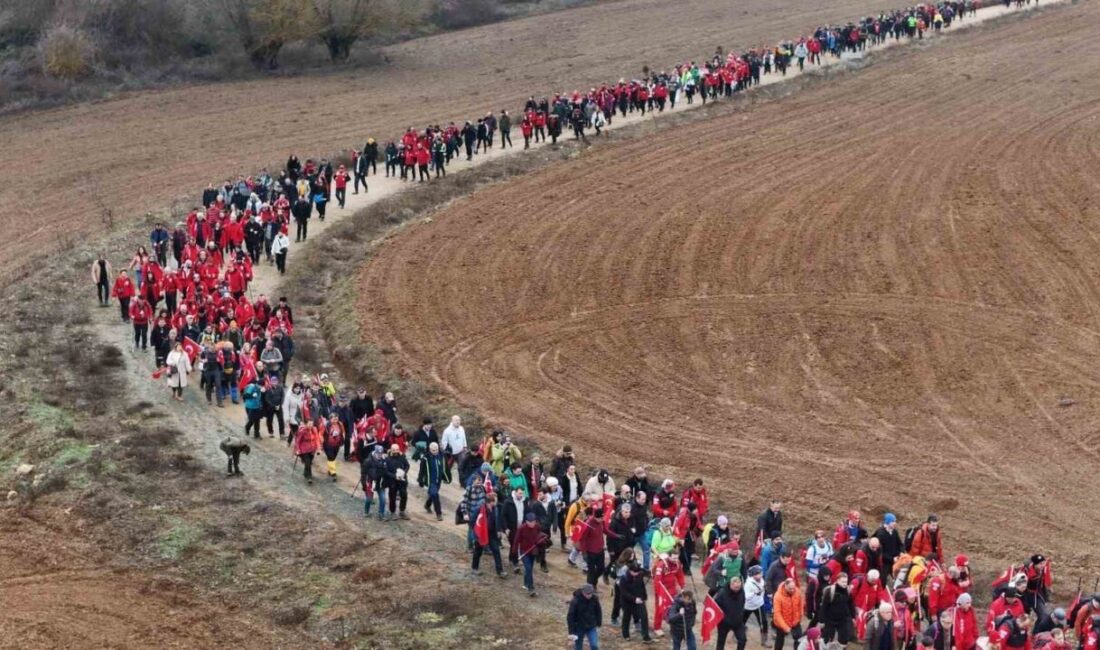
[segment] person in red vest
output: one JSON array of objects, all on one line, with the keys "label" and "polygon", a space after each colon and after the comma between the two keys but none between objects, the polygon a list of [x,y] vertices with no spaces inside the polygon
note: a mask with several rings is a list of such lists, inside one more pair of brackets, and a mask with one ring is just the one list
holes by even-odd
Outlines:
[{"label": "person in red vest", "polygon": [[135,290],[133,282],[126,271],[120,271],[111,291],[111,295],[119,300],[120,311],[123,322],[130,322],[130,304],[131,300],[135,294]]},{"label": "person in red vest", "polygon": [[942,532],[939,525],[939,518],[935,515],[930,515],[927,520],[915,533],[908,551],[910,555],[926,557],[932,554],[938,562],[943,563],[943,547]]},{"label": "person in red vest", "polygon": [[148,325],[153,316],[153,310],[150,304],[139,295],[130,305],[129,310],[129,314],[130,320],[133,325],[134,335],[134,347],[136,351],[139,347],[143,351],[147,350],[148,329]]},{"label": "person in red vest", "polygon": [[977,643],[980,636],[980,631],[977,623],[975,611],[972,606],[972,598],[968,593],[963,593],[957,598],[953,616],[954,624],[954,639],[953,650],[973,650],[977,647]]},{"label": "person in red vest", "polygon": [[346,169],[345,165],[340,165],[333,177],[336,198],[341,209],[345,208],[346,196],[346,187],[350,176]]},{"label": "person in red vest", "polygon": [[[987,614],[986,631],[990,636],[994,635],[999,620],[1006,614],[1011,614],[1011,618],[1019,618],[1025,614],[1025,609],[1017,587],[1018,584],[1026,588],[1026,576],[1020,581],[1014,580],[1003,593],[991,603]],[[1021,578],[1022,574],[1016,577]]]},{"label": "person in red vest", "polygon": [[307,422],[303,421],[294,437],[294,443],[293,447],[295,455],[302,461],[304,469],[303,474],[307,482],[312,484],[312,467],[313,459],[320,445],[321,434],[318,428]]},{"label": "person in red vest", "polygon": [[701,520],[705,520],[709,507],[709,497],[702,478],[698,478],[694,480],[693,485],[682,493],[680,503],[681,507],[687,507],[690,503],[695,503],[697,516]]}]

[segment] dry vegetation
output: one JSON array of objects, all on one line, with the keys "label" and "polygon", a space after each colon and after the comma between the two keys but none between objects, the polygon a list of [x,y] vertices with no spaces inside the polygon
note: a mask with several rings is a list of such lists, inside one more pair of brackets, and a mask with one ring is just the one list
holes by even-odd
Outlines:
[{"label": "dry vegetation", "polygon": [[96,97],[112,91],[137,89],[193,81],[237,80],[275,71],[300,72],[333,64],[373,65],[379,58],[373,51],[377,46],[436,32],[585,4],[591,0],[0,0],[0,111],[29,108]]}]

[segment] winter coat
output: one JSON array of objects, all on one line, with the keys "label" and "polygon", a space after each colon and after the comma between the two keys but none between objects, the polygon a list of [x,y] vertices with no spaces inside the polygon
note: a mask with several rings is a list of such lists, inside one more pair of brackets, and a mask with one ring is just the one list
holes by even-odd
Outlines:
[{"label": "winter coat", "polygon": [[669,624],[670,630],[676,630],[681,635],[685,634],[684,630],[694,628],[695,621],[697,614],[697,606],[694,601],[688,602],[678,595],[673,601],[669,609],[666,617]]},{"label": "winter coat", "polygon": [[290,424],[297,425],[301,423],[302,419],[301,409],[302,403],[302,397],[300,393],[296,395],[293,391],[285,392],[282,408],[285,418]]},{"label": "winter coat", "polygon": [[746,596],[745,607],[746,611],[754,611],[758,610],[764,605],[765,599],[765,587],[763,583],[750,578],[744,581],[744,588]]},{"label": "winter coat", "polygon": [[744,614],[746,610],[746,593],[743,588],[736,591],[731,591],[727,586],[719,591],[714,598],[716,603],[723,613],[723,621],[729,626],[736,628],[744,625],[745,618]]},{"label": "winter coat", "polygon": [[[899,625],[897,621],[887,622],[876,612],[869,621],[866,628],[866,650],[895,650],[897,647],[897,640]],[[892,624],[892,626],[888,631],[887,626]]]},{"label": "winter coat", "polygon": [[645,572],[639,572],[633,573],[628,571],[618,580],[620,601],[625,607],[632,608],[635,604],[639,598],[643,603],[647,600],[646,577]]},{"label": "winter coat", "polygon": [[823,622],[835,626],[843,626],[849,624],[856,614],[854,604],[847,589],[835,584],[825,588],[818,610],[818,619]]},{"label": "winter coat", "polygon": [[185,388],[188,384],[188,374],[191,372],[192,368],[188,354],[184,351],[176,351],[174,350],[167,355],[166,363],[166,367],[172,369],[171,372],[166,372],[168,386],[175,388]]},{"label": "winter coat", "polygon": [[418,474],[418,485],[421,487],[432,487],[436,489],[443,483],[451,483],[451,474],[446,462],[442,454],[437,454],[433,455],[428,453],[421,456]]},{"label": "winter coat", "polygon": [[386,488],[394,487],[398,485],[399,481],[397,474],[399,470],[404,472],[405,480],[400,482],[403,483],[407,482],[409,466],[407,458],[402,454],[389,454],[386,458],[382,478],[381,487]]},{"label": "winter coat", "polygon": [[788,594],[785,588],[781,588],[776,591],[773,600],[773,624],[784,633],[788,633],[794,627],[800,624],[805,610],[802,592],[796,588],[793,594]]},{"label": "winter coat", "polygon": [[321,443],[321,434],[314,426],[305,425],[300,428],[294,438],[294,446],[295,454],[300,456],[306,454],[316,453]]},{"label": "winter coat", "polygon": [[605,494],[615,495],[615,484],[613,479],[609,476],[605,484],[601,485],[598,480],[598,476],[593,476],[588,479],[583,490],[582,496],[588,503],[596,503],[600,502]]},{"label": "winter coat", "polygon": [[587,631],[602,626],[602,609],[597,596],[585,597],[581,589],[577,589],[574,593],[568,609],[567,618],[568,631],[570,635],[583,636]]}]

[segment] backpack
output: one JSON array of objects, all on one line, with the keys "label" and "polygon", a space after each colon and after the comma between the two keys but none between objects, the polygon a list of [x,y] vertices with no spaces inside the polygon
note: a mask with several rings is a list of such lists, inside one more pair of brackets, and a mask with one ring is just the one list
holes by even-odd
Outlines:
[{"label": "backpack", "polygon": [[907,553],[911,550],[916,533],[921,529],[921,524],[916,526],[913,526],[906,529],[903,540],[903,547]]}]

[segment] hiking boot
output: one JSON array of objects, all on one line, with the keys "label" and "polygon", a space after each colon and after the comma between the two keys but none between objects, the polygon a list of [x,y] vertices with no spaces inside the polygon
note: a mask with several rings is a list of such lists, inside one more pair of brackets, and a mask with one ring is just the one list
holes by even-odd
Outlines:
[{"label": "hiking boot", "polygon": [[400,519],[405,520],[409,520],[409,517],[406,512],[403,511],[399,513]]},{"label": "hiking boot", "polygon": [[381,512],[379,512],[377,516],[378,520],[380,521],[384,521],[385,519],[385,514]]},{"label": "hiking boot", "polygon": [[612,627],[616,627],[620,625],[620,622],[618,618],[614,617],[610,619],[610,624]]},{"label": "hiking boot", "polygon": [[497,573],[497,577],[502,580],[507,578],[506,572],[500,571],[498,572]]},{"label": "hiking boot", "polygon": [[529,593],[529,596],[533,598],[537,596],[537,592],[533,590],[532,589]]},{"label": "hiking boot", "polygon": [[513,573],[518,575],[519,574],[521,573],[521,569],[519,566],[515,566],[514,568],[513,566]]},{"label": "hiking boot", "polygon": [[443,519],[442,515],[440,514],[436,514],[436,520],[438,521],[442,521]]},{"label": "hiking boot", "polygon": [[544,573],[549,573],[549,569],[547,565],[546,566],[545,564],[540,566],[540,570]]},{"label": "hiking boot", "polygon": [[471,574],[476,577],[480,576],[481,574],[480,570],[476,569],[471,569]]}]

